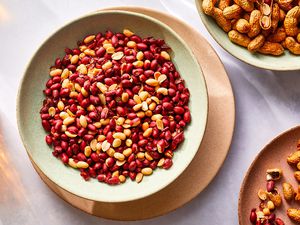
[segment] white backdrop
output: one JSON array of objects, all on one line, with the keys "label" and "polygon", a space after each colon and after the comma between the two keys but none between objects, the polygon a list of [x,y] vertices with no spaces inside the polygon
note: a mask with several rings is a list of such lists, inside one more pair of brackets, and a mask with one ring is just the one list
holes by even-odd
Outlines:
[{"label": "white backdrop", "polygon": [[[274,137],[285,130],[299,124],[300,120],[300,79],[299,72],[277,72],[267,71],[250,66],[234,58],[218,46],[208,33],[200,20],[193,0],[126,0],[120,1],[88,0],[84,1],[76,0],[28,0],[24,1],[10,0],[0,0],[0,125],[0,136],[4,144],[0,144],[0,224],[6,225],[15,224],[39,224],[44,225],[63,224],[84,225],[103,224],[110,225],[129,224],[192,225],[196,224],[211,225],[238,224],[237,210],[238,194],[243,177],[249,165],[261,148]],[[20,140],[17,129],[15,111],[15,103],[18,85],[27,63],[34,52],[45,38],[64,23],[81,15],[103,7],[133,5],[153,8],[173,15],[187,22],[203,34],[216,50],[224,63],[233,87],[236,100],[236,128],[230,152],[219,174],[204,192],[187,205],[167,215],[154,219],[137,222],[118,222],[106,220],[88,215],[72,207],[59,198],[43,183],[35,172],[30,163]]]}]

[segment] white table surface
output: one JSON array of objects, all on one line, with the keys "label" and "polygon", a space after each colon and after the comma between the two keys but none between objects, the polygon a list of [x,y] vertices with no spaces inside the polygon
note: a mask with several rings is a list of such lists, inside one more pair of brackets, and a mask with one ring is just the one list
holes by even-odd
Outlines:
[{"label": "white table surface", "polygon": [[[74,0],[28,0],[24,1],[10,0],[0,0],[0,126],[1,141],[0,146],[0,225],[20,224],[24,225],[31,224],[45,225],[64,224],[82,225],[103,224],[109,225],[130,224],[191,225],[195,224],[212,225],[238,224],[237,210],[239,189],[246,170],[255,156],[267,142],[280,133],[300,123],[300,79],[299,72],[273,72],[255,68],[236,59],[220,48],[210,36],[201,22],[193,0],[118,0],[90,0],[86,1]],[[92,216],[72,207],[54,194],[41,180],[35,172],[26,154],[17,131],[15,105],[18,86],[26,65],[34,52],[45,38],[65,22],[73,19],[83,14],[102,7],[132,5],[148,7],[169,13],[185,21],[201,32],[214,47],[224,63],[233,86],[236,100],[236,128],[230,152],[220,172],[207,189],[191,202],[173,212],[158,218],[137,222],[119,222],[106,220]]]}]

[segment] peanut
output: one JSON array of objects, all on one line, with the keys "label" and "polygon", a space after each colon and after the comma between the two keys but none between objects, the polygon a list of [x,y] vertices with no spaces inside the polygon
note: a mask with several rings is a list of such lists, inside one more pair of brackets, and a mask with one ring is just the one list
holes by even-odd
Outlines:
[{"label": "peanut", "polygon": [[230,6],[231,2],[231,0],[219,0],[218,7],[219,9],[223,10],[227,7]]},{"label": "peanut", "polygon": [[241,33],[248,33],[250,31],[251,27],[248,21],[244,19],[239,19],[236,24],[235,27],[236,25],[236,30]]},{"label": "peanut", "polygon": [[223,12],[223,16],[227,19],[239,19],[240,17],[241,11],[242,13],[242,8],[238,5],[236,4],[231,5],[233,6],[229,6],[225,8],[224,8]]},{"label": "peanut", "polygon": [[293,199],[295,194],[295,192],[291,184],[287,183],[283,183],[282,185],[283,189],[283,194],[285,199],[288,200],[288,201]]},{"label": "peanut", "polygon": [[282,204],[282,200],[280,195],[278,194],[280,193],[275,192],[277,193],[273,193],[269,192],[268,194],[268,198],[273,202],[276,207],[278,207]]},{"label": "peanut", "polygon": [[288,37],[285,39],[285,43],[288,50],[289,49],[290,52],[296,55],[300,55],[300,44],[292,37]]},{"label": "peanut", "polygon": [[280,9],[277,3],[274,3],[273,5],[271,19],[271,26],[273,31],[275,31],[277,29],[278,23],[280,19]]},{"label": "peanut", "polygon": [[291,208],[287,210],[287,214],[290,219],[294,221],[299,223],[300,221],[300,210],[298,209]]},{"label": "peanut", "polygon": [[248,47],[248,45],[251,41],[251,39],[247,36],[238,32],[239,31],[231,30],[232,31],[228,32],[228,36],[231,42],[232,41],[234,43],[244,47]]},{"label": "peanut", "polygon": [[253,10],[250,15],[249,24],[250,22],[250,31],[248,32],[248,36],[251,38],[255,37],[260,33],[261,29],[259,21],[261,16],[261,12],[258,10]]},{"label": "peanut", "polygon": [[260,48],[263,46],[265,39],[265,37],[261,34],[259,35],[252,40],[248,45],[248,50],[251,52],[255,52]]},{"label": "peanut", "polygon": [[217,1],[218,0],[203,0],[202,5],[203,10],[205,14],[209,15],[213,15],[213,10],[215,5]]},{"label": "peanut", "polygon": [[286,31],[287,36],[292,36],[294,37],[298,35],[299,31],[298,26],[297,28],[298,22],[298,20],[300,16],[300,8],[299,6],[295,6],[295,7],[288,11],[288,13],[286,15],[284,22],[284,27]]},{"label": "peanut", "polygon": [[272,34],[267,37],[267,40],[271,42],[279,43],[285,40],[286,37],[286,33],[284,28],[282,27],[279,28]]},{"label": "peanut", "polygon": [[227,20],[223,15],[223,11],[218,8],[213,8],[213,11],[212,16],[215,20],[218,25],[226,32],[229,32],[231,29],[231,24],[230,20]]},{"label": "peanut", "polygon": [[296,164],[300,162],[300,151],[295,151],[295,152],[289,155],[287,159],[287,163],[291,165]]},{"label": "peanut", "polygon": [[241,7],[247,12],[250,12],[254,10],[254,2],[249,0],[234,0],[235,3]]},{"label": "peanut", "polygon": [[259,52],[263,54],[267,54],[277,56],[282,55],[284,53],[284,49],[281,44],[277,43],[273,43],[273,42],[266,41],[264,44],[258,51]]}]

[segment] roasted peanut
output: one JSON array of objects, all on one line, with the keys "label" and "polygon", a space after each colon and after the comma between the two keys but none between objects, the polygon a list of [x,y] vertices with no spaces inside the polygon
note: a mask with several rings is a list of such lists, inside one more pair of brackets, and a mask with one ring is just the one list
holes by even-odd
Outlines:
[{"label": "roasted peanut", "polygon": [[280,195],[276,190],[273,194],[273,192],[269,192],[268,194],[268,198],[273,202],[276,207],[279,207],[282,203],[282,199]]},{"label": "roasted peanut", "polygon": [[229,39],[234,43],[244,47],[247,47],[251,40],[249,37],[234,30],[231,30],[228,34]]},{"label": "roasted peanut", "polygon": [[261,29],[259,21],[261,16],[261,12],[258,10],[253,10],[250,15],[249,24],[250,22],[250,31],[248,32],[248,36],[251,38],[255,37],[260,33]]},{"label": "roasted peanut", "polygon": [[226,19],[239,19],[240,17],[241,11],[242,13],[242,8],[238,5],[236,4],[234,4],[231,6],[226,7],[223,11],[223,14]]},{"label": "roasted peanut", "polygon": [[288,201],[293,199],[295,194],[295,192],[291,184],[287,183],[283,183],[282,185],[283,189],[283,194],[285,199],[288,200]]},{"label": "roasted peanut", "polygon": [[260,48],[263,46],[265,39],[265,37],[261,34],[259,35],[252,40],[248,45],[248,50],[251,52],[255,52]]},{"label": "roasted peanut", "polygon": [[213,9],[217,1],[218,0],[203,0],[202,5],[203,10],[205,14],[209,15],[213,15]]},{"label": "roasted peanut", "polygon": [[297,181],[300,182],[300,171],[296,171],[295,173],[294,171],[294,176]]},{"label": "roasted peanut", "polygon": [[213,8],[213,11],[212,16],[215,20],[218,25],[226,32],[229,32],[231,29],[231,24],[230,20],[227,20],[223,15],[223,11],[218,8]]},{"label": "roasted peanut", "polygon": [[271,23],[272,30],[275,31],[277,29],[278,23],[280,19],[280,9],[277,3],[274,3],[272,8]]},{"label": "roasted peanut", "polygon": [[300,16],[300,8],[299,6],[295,6],[295,7],[288,11],[288,13],[286,15],[284,22],[284,27],[286,31],[287,36],[291,36],[295,37],[299,33],[298,24],[298,20]]},{"label": "roasted peanut", "polygon": [[288,37],[285,39],[285,43],[288,50],[289,49],[290,52],[296,55],[300,55],[300,44],[292,37]]},{"label": "roasted peanut", "polygon": [[265,201],[267,198],[267,192],[261,189],[260,188],[257,194],[260,200]]},{"label": "roasted peanut", "polygon": [[235,3],[241,7],[247,12],[250,12],[254,10],[254,2],[249,0],[234,0]]},{"label": "roasted peanut", "polygon": [[280,43],[285,40],[286,36],[286,33],[284,28],[282,27],[279,28],[272,34],[267,37],[267,40],[271,42]]},{"label": "roasted peanut", "polygon": [[287,163],[291,165],[296,164],[300,162],[300,151],[295,151],[295,152],[290,154],[287,159]]},{"label": "roasted peanut", "polygon": [[290,219],[294,221],[299,223],[300,221],[300,210],[298,209],[291,208],[287,210],[287,214]]},{"label": "roasted peanut", "polygon": [[273,42],[266,41],[264,44],[258,51],[259,52],[263,54],[267,54],[277,56],[282,55],[284,53],[284,49],[281,44],[277,43],[273,43]]},{"label": "roasted peanut", "polygon": [[249,32],[251,27],[250,26],[249,22],[247,20],[243,19],[239,19],[236,24],[235,27],[236,25],[236,30],[241,33],[247,33]]},{"label": "roasted peanut", "polygon": [[222,10],[223,10],[227,7],[231,5],[231,0],[219,0],[218,4],[218,8]]},{"label": "roasted peanut", "polygon": [[275,181],[280,179],[282,175],[282,170],[277,168],[273,168],[275,169],[268,169],[266,172],[266,177],[267,181],[273,180]]}]

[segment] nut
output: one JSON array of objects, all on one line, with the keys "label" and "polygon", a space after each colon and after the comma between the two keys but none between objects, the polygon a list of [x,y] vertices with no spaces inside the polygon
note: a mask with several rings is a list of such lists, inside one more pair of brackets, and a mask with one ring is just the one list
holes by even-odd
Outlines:
[{"label": "nut", "polygon": [[268,192],[268,198],[274,203],[275,207],[279,207],[281,205],[282,201],[280,194],[277,192],[276,187],[273,192]]},{"label": "nut", "polygon": [[259,199],[263,201],[265,201],[267,198],[267,194],[264,190],[260,189],[259,188],[258,195]]},{"label": "nut", "polygon": [[293,199],[295,195],[295,192],[291,184],[287,183],[283,183],[282,185],[283,189],[283,194],[285,199],[288,200],[288,201]]},{"label": "nut", "polygon": [[290,219],[298,223],[300,222],[300,211],[299,209],[291,208],[287,210],[287,214]]},{"label": "nut", "polygon": [[267,175],[266,176],[267,181],[273,180],[275,181],[281,179],[282,174],[282,170],[277,168],[273,168],[275,169],[268,169],[266,172]]}]

